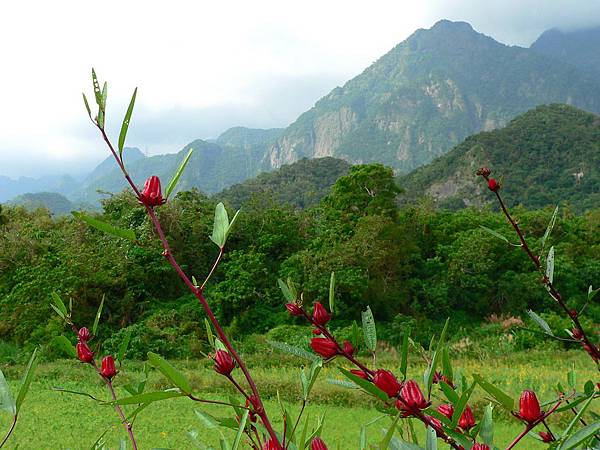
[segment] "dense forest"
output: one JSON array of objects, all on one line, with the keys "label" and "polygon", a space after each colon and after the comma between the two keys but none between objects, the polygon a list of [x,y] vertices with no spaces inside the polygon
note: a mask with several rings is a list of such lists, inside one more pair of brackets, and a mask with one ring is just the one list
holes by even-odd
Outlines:
[{"label": "dense forest", "polygon": [[[379,322],[380,337],[394,344],[408,325],[417,339],[425,340],[450,315],[458,338],[474,333],[510,333],[510,345],[528,346],[526,309],[533,308],[559,329],[565,327],[539,282],[539,277],[522,251],[486,233],[482,225],[512,238],[511,230],[501,215],[488,209],[436,210],[430,202],[424,201],[398,207],[397,196],[403,197],[390,168],[375,164],[352,166],[348,174],[339,178],[329,193],[314,207],[302,209],[279,200],[268,192],[255,194],[245,201],[222,264],[207,289],[207,297],[236,339],[248,341],[267,331],[279,339],[294,339],[294,319],[286,313],[276,279],[291,279],[303,290],[305,303],[326,298],[331,270],[336,272],[339,312],[332,323],[342,334],[369,304]],[[48,357],[61,355],[57,340],[64,327],[49,306],[52,289],[73,302],[77,323],[91,323],[101,299],[106,296],[103,336],[111,336],[103,344],[111,349],[129,326],[133,328],[132,355],[143,357],[145,351],[154,350],[173,357],[201,352],[205,338],[200,308],[165,261],[143,210],[129,191],[103,201],[102,219],[136,231],[140,245],[108,236],[71,217],[53,218],[46,209],[30,211],[18,206],[4,206],[0,213],[0,340],[5,348],[44,346]],[[600,208],[577,215],[563,208],[556,226],[552,243],[556,248],[556,280],[574,308],[583,306],[588,286],[600,279]],[[168,237],[186,272],[200,280],[207,274],[217,253],[209,238],[216,201],[194,190],[179,193],[176,198],[158,209]],[[514,211],[536,249],[554,208],[529,211],[519,207]],[[588,305],[586,317],[598,324],[600,313],[597,305]]]}]

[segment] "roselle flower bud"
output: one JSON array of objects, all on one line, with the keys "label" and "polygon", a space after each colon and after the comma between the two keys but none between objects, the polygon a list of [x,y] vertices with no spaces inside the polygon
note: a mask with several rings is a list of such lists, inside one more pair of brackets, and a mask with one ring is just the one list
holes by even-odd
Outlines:
[{"label": "roselle flower bud", "polygon": [[454,413],[454,407],[450,404],[443,404],[439,406],[438,406],[437,410],[438,412],[446,417],[451,420]]},{"label": "roselle flower bud", "polygon": [[325,326],[329,321],[331,317],[330,315],[323,306],[320,302],[315,302],[313,313],[313,319],[314,323],[321,326]]},{"label": "roselle flower bud", "polygon": [[374,385],[384,392],[390,397],[395,397],[399,392],[402,387],[394,375],[389,370],[380,369],[375,372],[373,379]]},{"label": "roselle flower bud", "polygon": [[368,375],[363,371],[362,370],[358,370],[354,369],[355,370],[350,370],[351,373],[359,377],[364,379],[368,379]]},{"label": "roselle flower bud", "polygon": [[568,314],[571,319],[576,319],[578,317],[578,313],[577,310],[573,309],[572,309],[570,310],[569,310]]},{"label": "roselle flower bud", "polygon": [[410,409],[422,409],[426,408],[429,404],[425,399],[420,388],[414,380],[410,380],[405,383],[401,389],[400,394],[404,404]]},{"label": "roselle flower bud", "polygon": [[110,380],[111,379],[117,374],[113,357],[110,355],[103,357],[101,364],[101,375]]},{"label": "roselle flower bud", "polygon": [[487,177],[491,174],[491,170],[487,167],[483,167],[477,170],[476,175],[480,176]]},{"label": "roselle flower bud", "polygon": [[228,352],[223,350],[218,350],[215,354],[214,359],[213,357],[215,363],[214,370],[218,373],[225,376],[229,376],[232,371],[235,367],[235,364],[232,358]]},{"label": "roselle flower bud", "polygon": [[573,328],[572,331],[573,338],[579,340],[583,339],[583,335],[581,331],[577,328]]},{"label": "roselle flower bud", "polygon": [[498,182],[495,179],[491,178],[488,181],[488,187],[490,191],[495,192],[499,190],[500,186]]},{"label": "roselle flower bud", "polygon": [[350,342],[346,340],[343,344],[343,351],[348,355],[352,356],[354,349]]},{"label": "roselle flower bud", "polygon": [[489,446],[485,444],[475,443],[471,448],[471,450],[490,450],[490,448]]},{"label": "roselle flower bud", "polygon": [[78,334],[78,339],[81,341],[86,342],[90,340],[91,336],[89,331],[87,327],[83,327],[79,329]]},{"label": "roselle flower bud", "polygon": [[527,423],[531,424],[542,418],[543,414],[540,408],[539,402],[534,391],[526,390],[522,392],[520,399],[520,406],[519,417]]},{"label": "roselle flower bud", "polygon": [[327,359],[333,357],[338,354],[339,350],[337,343],[327,338],[312,338],[310,344],[311,348],[318,354]]},{"label": "roselle flower bud", "polygon": [[430,416],[424,416],[428,419],[429,423],[423,422],[426,428],[429,426],[433,426],[432,427],[436,432],[436,434],[439,438],[443,432],[442,424],[440,420],[434,417]]},{"label": "roselle flower bud", "polygon": [[538,434],[542,440],[543,442],[547,443],[555,441],[554,437],[549,433],[544,431],[540,431]]},{"label": "roselle flower bud", "polygon": [[302,316],[303,314],[301,307],[299,306],[295,303],[287,303],[285,306],[291,315],[296,316]]},{"label": "roselle flower bud", "polygon": [[467,405],[460,418],[458,424],[460,428],[467,432],[476,425],[473,413],[469,405]]},{"label": "roselle flower bud", "polygon": [[311,450],[327,450],[327,448],[324,442],[318,437],[317,437],[313,439],[311,443]]},{"label": "roselle flower bud", "polygon": [[144,187],[141,193],[139,198],[140,202],[147,206],[152,207],[162,205],[165,201],[162,196],[160,179],[156,176],[153,175],[146,180]]},{"label": "roselle flower bud", "polygon": [[86,363],[91,363],[93,360],[94,354],[89,347],[86,342],[81,342],[81,341],[77,343],[76,348],[77,355],[80,361]]}]

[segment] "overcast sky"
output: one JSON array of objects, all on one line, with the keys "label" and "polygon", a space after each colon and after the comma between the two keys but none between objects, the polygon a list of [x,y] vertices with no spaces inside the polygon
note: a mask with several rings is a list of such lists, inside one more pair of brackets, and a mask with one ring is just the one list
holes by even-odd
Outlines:
[{"label": "overcast sky", "polygon": [[153,154],[176,151],[194,138],[212,138],[231,126],[284,127],[333,88],[344,83],[419,28],[428,28],[441,18],[469,21],[475,29],[507,44],[527,46],[544,30],[552,27],[579,28],[600,25],[600,2],[596,0],[378,0],[228,1],[66,1],[19,1],[0,1],[0,37],[2,61],[0,68],[0,175],[31,176],[88,170],[108,155],[84,111],[81,95],[83,89],[91,96],[90,69],[93,65],[102,80],[108,80],[108,124],[114,136],[117,132],[132,91],[138,85],[139,93],[127,143]]}]

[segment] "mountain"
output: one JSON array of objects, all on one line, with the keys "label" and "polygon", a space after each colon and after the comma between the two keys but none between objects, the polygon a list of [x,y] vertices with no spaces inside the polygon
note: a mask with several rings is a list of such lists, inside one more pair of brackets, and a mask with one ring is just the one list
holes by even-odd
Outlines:
[{"label": "mountain", "polygon": [[255,196],[265,195],[281,203],[285,203],[301,209],[316,205],[329,193],[331,188],[338,178],[348,173],[350,165],[343,160],[326,157],[313,159],[302,159],[289,165],[285,165],[272,172],[261,173],[257,177],[232,186],[215,195],[216,199],[227,202],[237,209]]},{"label": "mountain", "polygon": [[54,215],[64,215],[69,214],[74,210],[78,208],[64,196],[58,193],[46,192],[40,192],[38,193],[27,193],[16,197],[8,203],[12,205],[20,205],[29,210],[34,210],[40,208],[46,208]]},{"label": "mountain", "polygon": [[572,31],[562,31],[556,28],[551,29],[545,32],[531,45],[531,49],[535,51],[558,60],[566,62],[596,76],[600,76],[600,27],[596,27],[587,29]]},{"label": "mountain", "polygon": [[572,66],[548,57],[530,49],[507,46],[473,30],[468,23],[442,20],[428,30],[419,30],[342,87],[337,87],[291,124],[268,150],[263,162],[264,168],[275,168],[304,157],[311,158],[330,156],[341,158],[353,163],[382,162],[404,173],[429,162],[447,151],[470,134],[503,126],[515,116],[537,105],[557,102],[572,104],[590,111],[600,112],[600,83]]},{"label": "mountain", "polygon": [[0,202],[5,202],[19,195],[31,192],[38,192],[49,191],[64,194],[68,194],[78,187],[80,181],[71,176],[67,175],[60,175],[56,176],[52,175],[39,178],[25,177],[21,177],[14,179],[0,175]]},{"label": "mountain", "polygon": [[520,203],[532,209],[567,201],[576,212],[600,206],[600,117],[567,105],[554,104],[547,106],[540,106],[514,119],[504,128],[477,134],[468,138],[445,155],[399,179],[399,183],[405,190],[404,198],[408,201],[425,194],[434,197],[440,206],[453,209],[471,205],[481,205],[493,201],[485,184],[475,173],[480,166],[488,166],[493,170],[492,176],[502,180],[502,192],[510,205]]}]

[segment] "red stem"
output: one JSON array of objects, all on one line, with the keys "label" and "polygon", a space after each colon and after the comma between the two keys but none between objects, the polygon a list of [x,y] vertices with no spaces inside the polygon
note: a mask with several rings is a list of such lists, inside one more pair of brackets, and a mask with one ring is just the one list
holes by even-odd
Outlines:
[{"label": "red stem", "polygon": [[510,450],[530,431],[534,428],[540,423],[545,421],[545,419],[549,416],[559,407],[563,400],[563,398],[559,398],[557,402],[547,413],[543,414],[540,418],[533,422],[526,425],[525,429],[513,440],[505,450]]}]

